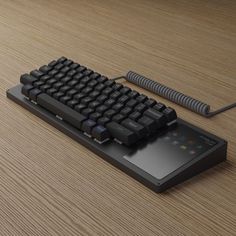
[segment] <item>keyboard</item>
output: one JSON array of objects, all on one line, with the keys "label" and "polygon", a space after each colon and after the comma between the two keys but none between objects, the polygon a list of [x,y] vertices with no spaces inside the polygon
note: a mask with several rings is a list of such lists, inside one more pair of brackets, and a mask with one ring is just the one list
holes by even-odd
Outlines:
[{"label": "keyboard", "polygon": [[[227,143],[221,139],[197,128],[178,118],[174,109],[145,95],[140,93],[82,65],[64,57],[62,57],[28,73],[21,75],[20,80],[21,85],[7,91],[8,97],[56,127],[63,132],[75,139],[138,180],[157,192],[162,191],[226,159],[226,149]],[[185,170],[186,166],[190,161],[194,163]],[[178,174],[182,167],[182,173]]]}]

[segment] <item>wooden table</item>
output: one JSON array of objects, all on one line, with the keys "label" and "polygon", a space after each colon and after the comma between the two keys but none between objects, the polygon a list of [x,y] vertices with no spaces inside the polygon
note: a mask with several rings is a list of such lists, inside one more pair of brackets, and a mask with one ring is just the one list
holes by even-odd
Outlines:
[{"label": "wooden table", "polygon": [[[217,166],[161,194],[156,194],[57,130],[6,98],[5,91],[19,82],[19,76],[53,59],[63,55],[70,58],[111,77],[124,74],[129,70],[133,70],[206,102],[217,108],[236,100],[236,2],[232,0],[213,1],[209,0],[178,1],[170,0],[147,0],[125,1],[106,0],[80,1],[64,0],[40,1],[20,0],[8,1],[0,0],[0,7],[0,231],[0,235],[225,235],[236,235],[236,108],[211,119],[204,118],[145,91],[146,94],[175,108],[181,117],[229,141],[228,152],[228,161]],[[142,89],[129,85],[140,91]]]}]

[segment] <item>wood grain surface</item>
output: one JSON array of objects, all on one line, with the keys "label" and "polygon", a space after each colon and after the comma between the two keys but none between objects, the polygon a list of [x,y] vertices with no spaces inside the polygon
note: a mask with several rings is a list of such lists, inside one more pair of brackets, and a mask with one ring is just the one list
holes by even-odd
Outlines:
[{"label": "wood grain surface", "polygon": [[[129,70],[133,70],[206,102],[214,108],[236,101],[236,1],[232,0],[132,0],[117,1],[113,0],[33,0],[0,0],[0,235],[149,235],[236,235],[236,109],[227,112],[211,119],[203,118],[146,91],[144,93],[175,108],[180,117],[229,141],[227,161],[161,194],[156,194],[57,130],[6,98],[5,91],[19,82],[19,76],[52,60],[63,55],[72,59],[110,77],[124,74]],[[129,86],[141,91],[141,89],[129,84]]]}]

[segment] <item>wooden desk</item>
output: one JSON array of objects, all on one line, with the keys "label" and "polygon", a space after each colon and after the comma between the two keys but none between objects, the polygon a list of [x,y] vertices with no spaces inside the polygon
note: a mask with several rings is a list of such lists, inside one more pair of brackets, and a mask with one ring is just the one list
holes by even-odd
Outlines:
[{"label": "wooden desk", "polygon": [[215,1],[155,0],[119,1],[111,0],[75,1],[61,0],[45,1],[16,0],[0,2],[0,190],[0,235],[225,235],[235,235],[236,225],[236,110],[231,110],[212,119],[205,119],[182,108],[145,91],[149,95],[174,107],[181,117],[229,141],[228,154],[228,161],[219,165],[192,179],[162,194],[156,194],[57,130],[6,98],[5,93],[6,89],[18,83],[20,74],[27,72],[53,59],[63,55],[73,59],[111,77],[124,74],[131,69],[156,80],[209,103],[215,108],[236,100],[236,2],[228,0]]}]

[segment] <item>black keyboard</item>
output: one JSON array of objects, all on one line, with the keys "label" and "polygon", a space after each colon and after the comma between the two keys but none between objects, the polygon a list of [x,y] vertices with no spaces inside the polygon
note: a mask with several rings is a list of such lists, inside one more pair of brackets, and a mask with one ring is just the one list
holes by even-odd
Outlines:
[{"label": "black keyboard", "polygon": [[83,132],[98,142],[101,143],[114,139],[118,142],[129,146],[158,132],[162,129],[176,122],[177,116],[175,110],[146,96],[135,91],[100,74],[68,59],[61,57],[61,58],[30,72],[30,74],[23,74],[19,80],[23,85],[22,92],[26,97],[53,113],[60,119],[62,119]]},{"label": "black keyboard", "polygon": [[19,77],[21,84],[8,90],[6,94],[9,98],[79,142],[103,158],[155,191],[160,192],[189,178],[213,166],[226,159],[227,142],[203,130],[196,127],[177,117],[175,110],[140,93],[125,86],[67,58],[62,57]]}]

